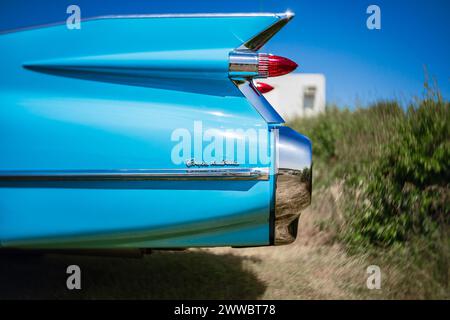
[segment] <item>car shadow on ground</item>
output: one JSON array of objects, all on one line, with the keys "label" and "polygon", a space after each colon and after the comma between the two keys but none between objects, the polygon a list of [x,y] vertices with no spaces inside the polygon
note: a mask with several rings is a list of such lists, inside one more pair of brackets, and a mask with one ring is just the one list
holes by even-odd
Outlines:
[{"label": "car shadow on ground", "polygon": [[[230,254],[220,255],[202,251],[189,251],[181,252],[163,251],[154,253],[141,258],[122,258],[56,255],[11,257],[12,256],[0,256],[0,299],[186,299],[258,299],[265,293],[266,286],[256,275],[245,267],[246,258]],[[69,265],[78,265],[81,269],[81,290],[67,290],[66,281],[69,275],[65,271]]]}]

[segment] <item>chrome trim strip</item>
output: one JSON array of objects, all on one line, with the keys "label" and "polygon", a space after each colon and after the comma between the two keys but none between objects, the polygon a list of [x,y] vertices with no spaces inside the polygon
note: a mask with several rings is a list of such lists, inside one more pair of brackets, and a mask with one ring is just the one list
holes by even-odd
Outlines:
[{"label": "chrome trim strip", "polygon": [[276,16],[280,19],[263,31],[256,35],[251,39],[245,42],[242,46],[238,48],[238,50],[245,49],[256,51],[258,50],[266,43],[283,27],[296,15],[290,11],[286,11],[284,14],[279,14]]},{"label": "chrome trim strip", "polygon": [[135,181],[158,180],[269,180],[269,168],[195,168],[193,169],[132,169],[110,170],[60,170],[38,171],[0,171],[0,181],[102,181]]},{"label": "chrome trim strip", "polygon": [[177,18],[214,17],[255,17],[264,16],[281,18],[286,18],[287,14],[293,14],[288,12],[281,13],[277,13],[263,12],[259,13],[253,12],[255,13],[194,13],[162,14],[144,14],[106,15],[87,18],[85,20],[101,19],[122,18]]},{"label": "chrome trim strip", "polygon": [[253,107],[254,107],[267,123],[274,123],[278,124],[286,122],[285,121],[265,98],[257,89],[251,80],[247,79],[232,79],[233,82],[247,99]]},{"label": "chrome trim strip", "polygon": [[[290,12],[280,13],[270,13],[264,12],[262,13],[200,13],[178,14],[141,14],[119,15],[110,15],[98,16],[86,18],[82,18],[80,22],[85,22],[89,21],[107,19],[133,19],[156,18],[199,18],[203,17],[207,18],[212,17],[257,17],[261,16],[276,17],[282,20],[287,18],[287,16],[292,15]],[[5,34],[41,28],[63,25],[67,22],[65,21],[60,21],[58,22],[50,23],[31,26],[8,30],[0,31],[0,35]]]}]

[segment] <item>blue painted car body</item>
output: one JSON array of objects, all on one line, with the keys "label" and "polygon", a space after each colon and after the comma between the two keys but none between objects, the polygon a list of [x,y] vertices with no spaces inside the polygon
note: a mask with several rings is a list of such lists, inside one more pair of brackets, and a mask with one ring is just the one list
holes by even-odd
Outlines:
[{"label": "blue painted car body", "polygon": [[[281,20],[277,15],[194,16],[105,17],[83,21],[80,30],[70,30],[63,24],[7,32],[0,35],[0,192],[0,247],[60,248],[101,248],[124,247],[151,248],[213,246],[258,246],[271,244],[271,213],[273,209],[276,171],[273,138],[282,122],[267,122],[229,78],[229,56],[231,52],[262,31]],[[263,179],[220,179],[202,178],[172,179],[168,176],[157,179],[82,179],[90,173],[110,176],[130,173],[177,172],[189,173],[185,161],[172,161],[179,139],[174,133],[181,129],[193,135],[195,126],[203,132],[214,129],[225,137],[231,131],[239,139],[257,139],[244,135],[248,129],[263,133],[269,159],[240,159],[237,170],[259,168],[268,175]],[[205,160],[204,152],[210,142],[193,140],[188,154],[175,154],[185,159]],[[236,160],[233,153],[224,155],[215,153],[208,161]],[[79,177],[75,179],[40,179],[45,176],[66,175]]]}]

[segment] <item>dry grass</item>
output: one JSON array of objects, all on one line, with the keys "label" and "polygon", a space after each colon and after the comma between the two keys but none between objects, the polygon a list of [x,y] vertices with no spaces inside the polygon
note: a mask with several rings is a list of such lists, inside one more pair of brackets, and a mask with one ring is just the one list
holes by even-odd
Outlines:
[{"label": "dry grass", "polygon": [[299,222],[299,235],[293,244],[285,246],[237,249],[227,248],[201,249],[218,255],[229,254],[245,257],[244,267],[255,273],[262,282],[266,285],[266,289],[260,298],[265,299],[352,299],[367,298],[376,295],[366,288],[366,269],[371,263],[366,256],[361,255],[355,256],[348,256],[345,250],[340,244],[333,241],[335,237],[331,228],[323,229],[322,224],[338,214],[337,206],[334,198],[338,188],[337,186],[330,190],[324,191],[320,198],[316,200],[311,208],[306,210],[302,215]]}]

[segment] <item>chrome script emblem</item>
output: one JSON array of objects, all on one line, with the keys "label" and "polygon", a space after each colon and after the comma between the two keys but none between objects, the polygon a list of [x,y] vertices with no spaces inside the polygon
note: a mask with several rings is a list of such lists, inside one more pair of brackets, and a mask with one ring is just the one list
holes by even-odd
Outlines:
[{"label": "chrome script emblem", "polygon": [[195,161],[195,159],[190,159],[185,161],[186,166],[189,167],[214,167],[233,166],[240,166],[238,165],[240,164],[233,160],[234,161],[228,160],[223,160],[218,162],[216,161],[209,162],[201,161]]}]

